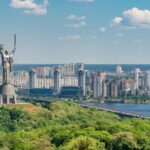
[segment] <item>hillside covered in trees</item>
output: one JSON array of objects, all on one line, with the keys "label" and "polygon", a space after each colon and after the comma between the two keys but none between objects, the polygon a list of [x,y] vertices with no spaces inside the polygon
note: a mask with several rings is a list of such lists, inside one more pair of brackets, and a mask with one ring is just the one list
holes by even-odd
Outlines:
[{"label": "hillside covered in trees", "polygon": [[150,121],[146,120],[135,119],[127,118],[121,118],[114,114],[101,111],[94,108],[83,108],[76,104],[72,102],[64,102],[56,101],[49,104],[43,104],[44,108],[40,108],[44,111],[33,111],[25,110],[22,108],[3,108],[5,107],[0,108],[0,150],[65,150],[127,150],[150,150]]}]

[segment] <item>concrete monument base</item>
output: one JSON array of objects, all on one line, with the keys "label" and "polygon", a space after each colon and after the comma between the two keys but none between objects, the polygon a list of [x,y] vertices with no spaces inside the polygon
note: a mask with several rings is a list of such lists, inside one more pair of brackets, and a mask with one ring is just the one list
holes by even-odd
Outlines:
[{"label": "concrete monument base", "polygon": [[15,92],[14,86],[11,84],[3,84],[2,86],[1,84],[0,91],[0,105],[12,103],[15,103],[13,104],[17,103],[17,96]]}]

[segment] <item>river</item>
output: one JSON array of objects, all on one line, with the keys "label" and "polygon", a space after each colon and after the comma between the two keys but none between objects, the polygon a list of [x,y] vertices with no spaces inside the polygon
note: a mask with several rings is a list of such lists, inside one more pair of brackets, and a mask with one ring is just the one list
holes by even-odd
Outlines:
[{"label": "river", "polygon": [[106,103],[102,104],[98,103],[88,103],[90,102],[86,103],[88,102],[84,103],[86,102],[82,103],[85,104],[89,106],[92,106],[101,107],[114,110],[119,110],[117,111],[132,113],[141,115],[145,116],[149,116],[150,118],[150,104],[131,104],[115,103]]}]

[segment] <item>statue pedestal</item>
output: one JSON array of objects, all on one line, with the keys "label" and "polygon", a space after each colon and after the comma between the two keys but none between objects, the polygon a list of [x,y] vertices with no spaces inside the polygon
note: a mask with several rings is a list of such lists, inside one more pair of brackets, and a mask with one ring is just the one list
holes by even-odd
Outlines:
[{"label": "statue pedestal", "polygon": [[14,87],[13,85],[9,83],[4,83],[6,84],[1,85],[0,90],[0,105],[12,103],[14,104],[17,103],[17,99],[16,101],[17,98]]}]

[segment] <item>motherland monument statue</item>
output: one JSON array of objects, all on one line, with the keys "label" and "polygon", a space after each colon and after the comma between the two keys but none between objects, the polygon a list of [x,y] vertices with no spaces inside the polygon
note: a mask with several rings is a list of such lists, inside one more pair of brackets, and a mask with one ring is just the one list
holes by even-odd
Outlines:
[{"label": "motherland monument statue", "polygon": [[11,76],[13,68],[13,57],[16,50],[16,36],[14,33],[14,47],[12,51],[10,53],[8,50],[4,50],[4,48],[2,44],[0,46],[0,53],[2,61],[3,74],[2,78],[3,76],[3,82],[0,88],[0,105],[8,104],[10,103],[14,103],[18,102],[16,100],[16,95],[14,87],[11,83]]}]

